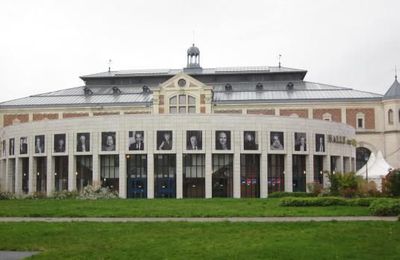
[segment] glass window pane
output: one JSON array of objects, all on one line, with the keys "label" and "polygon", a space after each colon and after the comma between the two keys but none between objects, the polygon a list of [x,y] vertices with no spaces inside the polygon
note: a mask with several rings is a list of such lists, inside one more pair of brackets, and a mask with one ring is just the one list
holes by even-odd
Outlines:
[{"label": "glass window pane", "polygon": [[179,104],[183,105],[186,104],[186,95],[179,95]]},{"label": "glass window pane", "polygon": [[190,106],[189,108],[188,106],[188,113],[195,113],[196,112],[196,108],[194,106]]},{"label": "glass window pane", "polygon": [[179,107],[179,113],[186,113],[186,107]]},{"label": "glass window pane", "polygon": [[176,105],[177,101],[177,97],[175,96],[173,97],[171,97],[169,102],[171,106],[172,105]]},{"label": "glass window pane", "polygon": [[195,103],[195,98],[191,96],[188,96],[188,104],[190,105],[194,105]]},{"label": "glass window pane", "polygon": [[177,108],[175,107],[170,107],[170,113],[172,114],[176,114],[177,112]]}]

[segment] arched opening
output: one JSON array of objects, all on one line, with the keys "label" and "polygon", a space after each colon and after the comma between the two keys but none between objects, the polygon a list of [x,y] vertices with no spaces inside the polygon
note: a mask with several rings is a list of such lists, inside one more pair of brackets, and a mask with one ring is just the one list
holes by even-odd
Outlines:
[{"label": "arched opening", "polygon": [[388,123],[389,125],[393,125],[394,120],[393,119],[393,111],[394,110],[390,109],[388,111]]},{"label": "arched opening", "polygon": [[368,148],[363,147],[360,147],[356,148],[356,171],[357,171],[363,167],[366,163],[370,156],[371,152]]}]

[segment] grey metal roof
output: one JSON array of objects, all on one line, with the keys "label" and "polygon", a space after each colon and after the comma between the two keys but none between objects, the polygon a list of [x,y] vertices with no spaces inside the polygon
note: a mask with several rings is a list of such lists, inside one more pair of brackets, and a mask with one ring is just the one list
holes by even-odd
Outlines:
[{"label": "grey metal roof", "polygon": [[262,66],[249,66],[245,67],[228,67],[193,69],[158,69],[136,70],[129,70],[109,71],[99,73],[81,76],[81,78],[96,78],[119,77],[146,76],[162,76],[175,75],[183,71],[188,74],[206,75],[219,74],[236,74],[259,73],[277,73],[281,72],[285,73],[290,72],[306,72],[305,70],[289,68],[284,67]]},{"label": "grey metal roof", "polygon": [[[356,99],[362,99],[369,100],[374,99],[378,100],[382,99],[382,95],[346,88],[304,81],[293,81],[294,86],[292,90],[286,90],[287,81],[269,81],[265,82],[260,82],[263,86],[263,90],[256,90],[256,83],[252,82],[233,82],[231,91],[225,91],[225,83],[215,83],[207,84],[213,86],[214,92],[213,101],[216,103],[232,103],[255,102],[284,102],[313,101],[350,101]],[[132,84],[134,85],[118,86],[121,91],[121,94],[113,94],[111,85],[88,86],[94,94],[86,96],[84,94],[84,86],[66,89],[27,97],[0,103],[0,108],[19,107],[58,106],[85,106],[112,105],[116,106],[123,105],[150,104],[154,96],[150,93],[143,93],[142,84]],[[150,89],[158,88],[158,85],[149,85]]]},{"label": "grey metal roof", "polygon": [[400,84],[397,79],[397,75],[395,78],[395,80],[389,89],[385,94],[383,98],[384,100],[391,99],[400,98]]}]

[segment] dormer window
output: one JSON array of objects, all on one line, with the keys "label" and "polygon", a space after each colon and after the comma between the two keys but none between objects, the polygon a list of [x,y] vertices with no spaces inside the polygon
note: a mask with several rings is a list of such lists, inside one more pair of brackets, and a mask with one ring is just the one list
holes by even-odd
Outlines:
[{"label": "dormer window", "polygon": [[86,87],[84,87],[84,94],[85,96],[89,96],[93,94],[93,92],[90,88]]},{"label": "dormer window", "polygon": [[113,94],[116,95],[121,94],[121,90],[117,87],[115,86],[113,87],[112,88]]},{"label": "dormer window", "polygon": [[322,115],[322,119],[326,121],[332,121],[332,115],[329,113],[325,113]]},{"label": "dormer window", "polygon": [[287,90],[292,91],[294,88],[294,84],[291,82],[289,82],[289,84],[288,82],[286,86]]},{"label": "dormer window", "polygon": [[225,91],[232,91],[232,85],[228,83],[225,85]]},{"label": "dormer window", "polygon": [[142,92],[147,94],[150,93],[150,89],[147,85],[143,85],[142,90]]},{"label": "dormer window", "polygon": [[259,90],[263,90],[263,84],[261,83],[257,83],[256,88],[256,90],[261,91]]}]

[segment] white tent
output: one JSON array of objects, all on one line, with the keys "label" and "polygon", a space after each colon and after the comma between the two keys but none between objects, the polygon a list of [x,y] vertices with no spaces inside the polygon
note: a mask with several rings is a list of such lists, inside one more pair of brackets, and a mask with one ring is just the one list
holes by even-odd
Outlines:
[{"label": "white tent", "polygon": [[373,181],[377,184],[377,189],[380,190],[382,189],[382,178],[388,174],[389,170],[393,168],[393,167],[389,165],[383,157],[382,152],[380,151],[379,150],[376,156],[372,152],[367,163],[359,170],[358,170],[356,174],[362,176],[365,180],[368,171],[368,179],[369,181]]}]

